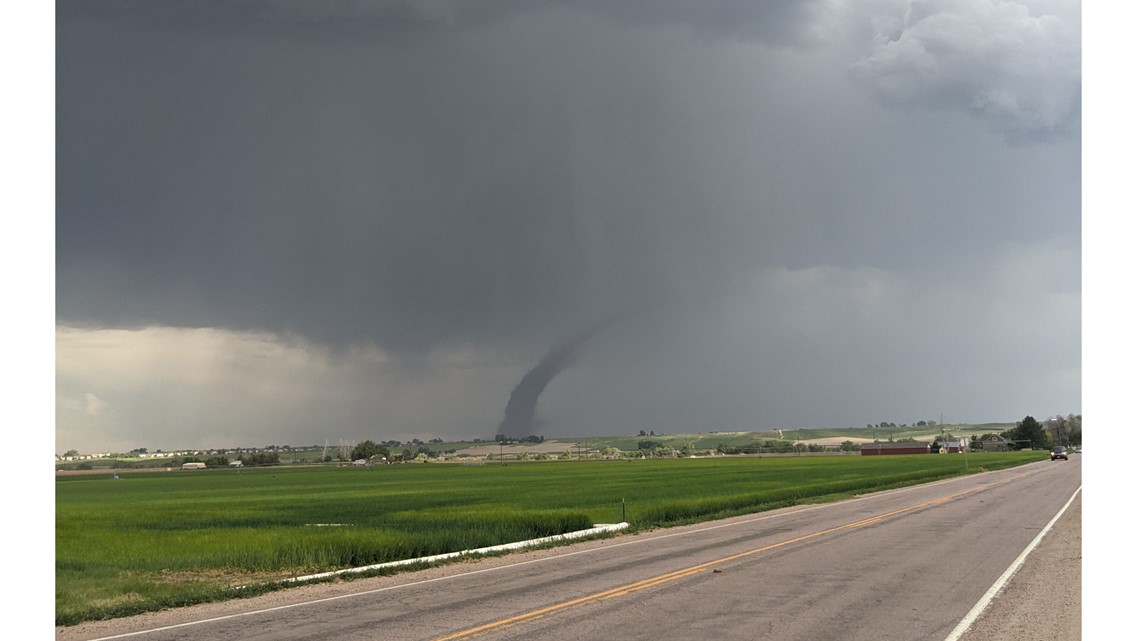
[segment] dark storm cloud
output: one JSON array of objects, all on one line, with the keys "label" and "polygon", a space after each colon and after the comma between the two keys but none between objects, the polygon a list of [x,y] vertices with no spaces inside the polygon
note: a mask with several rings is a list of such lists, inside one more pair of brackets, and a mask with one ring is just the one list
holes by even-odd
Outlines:
[{"label": "dark storm cloud", "polygon": [[219,2],[208,0],[110,0],[91,2],[59,2],[63,16],[126,22],[170,29],[288,36],[325,31],[365,37],[388,36],[410,30],[458,28],[511,19],[520,15],[551,10],[591,14],[629,26],[686,26],[702,37],[730,37],[794,45],[815,39],[817,23],[832,3],[822,0],[773,0],[765,3],[748,0],[638,0],[618,3],[602,0],[329,0],[314,2],[303,0],[248,0],[241,2]]},{"label": "dark storm cloud", "polygon": [[[560,430],[591,424],[652,411],[661,421],[722,426],[789,416],[809,404],[821,420],[838,420],[857,388],[872,406],[880,397],[931,398],[911,391],[917,376],[883,365],[858,388],[832,374],[833,406],[793,394],[780,415],[778,396],[747,392],[812,386],[835,352],[846,362],[828,371],[857,377],[860,360],[884,363],[934,358],[931,346],[891,346],[891,323],[860,323],[858,338],[841,321],[852,307],[869,319],[875,309],[859,296],[887,288],[885,315],[908,310],[905,293],[943,293],[963,306],[990,310],[1019,285],[987,283],[1003,260],[1049,246],[1064,266],[1079,265],[1080,142],[1067,123],[1079,123],[1079,76],[1072,80],[1073,22],[993,9],[999,4],[868,2],[866,7],[828,2],[183,2],[59,2],[57,41],[57,317],[68,328],[193,327],[291,337],[338,366],[356,390],[387,389],[382,403],[338,403],[344,423],[366,424],[381,412],[394,423],[430,425],[436,420],[490,436],[511,387],[556,342],[614,311],[666,298],[672,306],[602,331],[542,393]],[[122,416],[124,402],[75,373],[68,408]],[[1067,310],[1080,282],[1069,277],[1046,308]],[[230,337],[211,352],[226,370]],[[359,364],[351,355],[374,346],[382,355]],[[787,339],[805,328],[838,335]],[[1079,354],[1079,331],[1060,351]],[[306,358],[297,357],[293,377],[304,380]],[[125,334],[124,344],[166,332]],[[964,340],[948,328],[932,341]],[[1043,144],[1011,146],[1010,139],[1048,140]],[[329,411],[307,406],[307,423]],[[476,411],[475,427],[455,417]],[[958,354],[999,354],[965,347]],[[803,354],[825,343],[838,349]],[[794,377],[777,374],[791,361]]]},{"label": "dark storm cloud", "polygon": [[[672,70],[652,58],[655,43],[620,42],[615,31],[587,18],[598,13],[651,24],[688,22],[703,33],[756,23],[755,37],[793,34],[792,23],[804,14],[801,3],[776,3],[761,12],[739,3],[645,5],[645,12],[609,9],[610,3],[537,21],[528,31],[504,19],[509,14],[539,15],[529,3],[374,2],[116,3],[61,4],[59,59],[59,311],[61,318],[119,324],[173,323],[299,332],[330,343],[375,340],[391,349],[424,349],[438,342],[482,340],[539,326],[542,342],[634,293],[670,288],[669,271],[697,274],[718,266],[711,260],[724,229],[690,220],[704,204],[682,160],[656,157],[683,151],[664,134],[684,127],[691,108],[657,86]],[[466,35],[448,37],[412,25],[481,25]],[[341,32],[371,29],[383,25],[376,39],[336,40]],[[613,162],[613,178],[590,176],[587,164]],[[295,40],[291,30],[315,25],[325,30]],[[578,37],[598,32],[591,54]],[[416,38],[392,37],[409,28]],[[619,139],[595,141],[598,132]]]}]

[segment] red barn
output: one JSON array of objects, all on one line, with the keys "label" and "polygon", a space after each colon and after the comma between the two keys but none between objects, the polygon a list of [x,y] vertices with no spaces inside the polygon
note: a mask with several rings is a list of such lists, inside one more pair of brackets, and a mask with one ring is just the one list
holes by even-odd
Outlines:
[{"label": "red barn", "polygon": [[860,448],[861,455],[886,455],[909,454],[929,454],[931,450],[931,442],[924,442],[911,441],[909,442],[888,442],[866,443],[862,444]]}]

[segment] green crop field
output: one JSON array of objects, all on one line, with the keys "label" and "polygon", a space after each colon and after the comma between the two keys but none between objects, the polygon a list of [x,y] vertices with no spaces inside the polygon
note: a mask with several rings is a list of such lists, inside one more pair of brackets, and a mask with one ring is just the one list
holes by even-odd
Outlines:
[{"label": "green crop field", "polygon": [[422,464],[348,468],[325,466],[156,472],[59,477],[56,484],[56,618],[60,626],[279,589],[281,579],[306,573],[354,567],[536,538],[626,520],[635,530],[764,510],[939,479],[985,469],[999,469],[1043,459],[1044,452],[882,457],[790,457],[601,461],[471,465]]}]

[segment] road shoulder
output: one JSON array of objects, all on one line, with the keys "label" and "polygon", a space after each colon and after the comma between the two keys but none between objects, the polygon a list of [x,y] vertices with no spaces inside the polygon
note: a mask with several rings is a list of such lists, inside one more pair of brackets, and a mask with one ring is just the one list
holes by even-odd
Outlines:
[{"label": "road shoulder", "polygon": [[1081,637],[1081,585],[1082,539],[1081,498],[1080,493],[1069,508],[1026,559],[1024,564],[959,641],[1078,641]]}]

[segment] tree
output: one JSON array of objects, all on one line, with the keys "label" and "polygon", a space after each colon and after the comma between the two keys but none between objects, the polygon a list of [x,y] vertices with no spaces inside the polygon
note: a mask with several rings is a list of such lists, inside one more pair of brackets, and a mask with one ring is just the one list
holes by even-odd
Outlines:
[{"label": "tree", "polygon": [[776,453],[790,453],[795,451],[795,446],[792,442],[783,440],[776,441],[774,440],[768,440],[763,443],[765,451]]},{"label": "tree", "polygon": [[385,447],[376,443],[371,440],[367,440],[358,444],[352,449],[351,456],[351,460],[370,459],[376,456],[387,458],[389,454],[389,450]]},{"label": "tree", "polygon": [[1076,415],[1070,414],[1065,421],[1069,429],[1068,436],[1068,444],[1074,446],[1080,446],[1082,441],[1082,415]]},{"label": "tree", "polygon": [[241,461],[243,466],[248,467],[275,465],[280,465],[280,458],[278,452],[254,452],[241,456],[237,459]]},{"label": "tree", "polygon": [[1047,449],[1049,446],[1049,438],[1044,428],[1034,417],[1028,415],[1018,423],[1011,433],[1011,438],[1019,449],[1024,448],[1030,448]]},{"label": "tree", "polygon": [[1070,446],[1079,445],[1081,440],[1081,416],[1070,414],[1066,417],[1059,415],[1044,421],[1043,425],[1047,434],[1052,438],[1054,445],[1066,445]]}]

